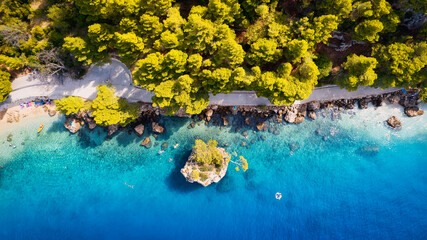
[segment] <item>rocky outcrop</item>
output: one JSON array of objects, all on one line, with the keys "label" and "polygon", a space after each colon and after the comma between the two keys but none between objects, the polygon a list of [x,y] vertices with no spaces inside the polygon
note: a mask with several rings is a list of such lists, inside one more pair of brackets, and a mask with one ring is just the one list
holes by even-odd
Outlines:
[{"label": "rocky outcrop", "polygon": [[196,182],[200,184],[205,187],[213,183],[219,182],[225,175],[227,171],[228,166],[230,157],[228,153],[226,153],[224,148],[217,148],[219,152],[223,157],[221,166],[217,168],[214,164],[205,166],[206,165],[202,165],[195,160],[195,153],[196,155],[194,148],[185,165],[181,170],[181,172],[188,182]]},{"label": "rocky outcrop", "polygon": [[393,128],[396,129],[400,129],[402,125],[401,123],[396,116],[394,116],[390,117],[387,121],[387,124]]},{"label": "rocky outcrop", "polygon": [[139,136],[142,136],[144,132],[144,130],[145,128],[143,124],[138,124],[138,125],[134,127],[134,129],[135,133]]},{"label": "rocky outcrop", "polygon": [[71,133],[75,133],[80,130],[81,126],[80,121],[77,119],[72,117],[68,117],[64,124],[64,127],[70,131]]},{"label": "rocky outcrop", "polygon": [[108,128],[108,136],[111,136],[112,135],[119,130],[119,124],[112,124],[114,125],[109,125]]},{"label": "rocky outcrop", "polygon": [[359,109],[367,109],[368,107],[368,103],[369,105],[370,99],[368,98],[361,98],[363,99],[359,99],[358,104]]},{"label": "rocky outcrop", "polygon": [[159,133],[160,134],[164,132],[165,130],[165,128],[159,124],[155,122],[152,122],[151,127],[152,127],[152,131],[155,133]]},{"label": "rocky outcrop", "polygon": [[404,111],[405,115],[407,115],[409,117],[413,117],[421,115],[423,115],[424,111],[419,109],[417,106],[414,106],[410,107],[405,107]]},{"label": "rocky outcrop", "polygon": [[320,102],[318,101],[313,101],[307,104],[307,110],[310,111],[317,111],[320,107]]}]

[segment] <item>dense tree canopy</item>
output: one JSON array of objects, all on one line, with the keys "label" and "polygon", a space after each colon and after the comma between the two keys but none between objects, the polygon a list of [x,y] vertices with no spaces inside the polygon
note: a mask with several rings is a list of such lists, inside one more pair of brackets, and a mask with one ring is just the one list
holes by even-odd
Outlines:
[{"label": "dense tree canopy", "polygon": [[[10,71],[28,66],[53,74],[65,72],[81,74],[87,66],[99,62],[106,62],[112,57],[120,58],[132,71],[135,84],[154,92],[153,105],[164,107],[170,115],[182,108],[188,113],[200,113],[209,103],[209,94],[228,93],[235,90],[252,90],[276,104],[291,104],[296,100],[306,99],[317,84],[334,83],[351,90],[360,85],[380,87],[417,87],[426,86],[426,47],[427,25],[417,19],[427,12],[425,1],[409,0],[400,1],[386,0],[335,0],[313,1],[255,0],[204,0],[194,1],[172,0],[103,0],[49,1],[32,9],[29,0],[4,0],[0,5],[0,64]],[[372,55],[367,51],[363,53],[341,52],[340,60],[325,50],[333,30],[372,49]],[[99,121],[105,124],[112,122],[127,122],[125,114],[114,121]]]},{"label": "dense tree canopy", "polygon": [[61,113],[66,115],[75,114],[79,112],[84,109],[85,103],[85,102],[82,98],[74,96],[70,96],[59,100],[55,100],[56,109]]},{"label": "dense tree canopy", "polygon": [[7,98],[9,94],[12,90],[10,79],[10,75],[7,71],[1,70],[0,71],[0,102],[2,102]]},{"label": "dense tree canopy", "polygon": [[194,158],[198,163],[205,164],[215,164],[219,165],[222,164],[223,157],[220,153],[217,148],[217,144],[218,144],[216,140],[209,140],[206,145],[206,143],[199,139],[196,139],[193,148],[194,154]]},{"label": "dense tree canopy", "polygon": [[124,126],[133,121],[139,116],[138,111],[139,105],[130,103],[126,100],[115,96],[115,92],[114,88],[105,85],[101,85],[97,87],[98,91],[97,96],[93,101],[91,107],[95,121],[98,125],[105,126],[117,124]]}]

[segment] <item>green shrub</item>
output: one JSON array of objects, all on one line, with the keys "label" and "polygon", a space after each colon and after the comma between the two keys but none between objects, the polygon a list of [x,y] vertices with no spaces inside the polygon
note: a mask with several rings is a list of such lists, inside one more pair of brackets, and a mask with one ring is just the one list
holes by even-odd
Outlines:
[{"label": "green shrub", "polygon": [[12,90],[10,79],[10,74],[6,71],[0,70],[0,102],[3,102],[7,98],[9,94]]},{"label": "green shrub", "polygon": [[55,100],[56,109],[61,113],[66,115],[75,114],[82,110],[85,104],[84,100],[82,98],[74,96],[70,96],[59,100]]}]

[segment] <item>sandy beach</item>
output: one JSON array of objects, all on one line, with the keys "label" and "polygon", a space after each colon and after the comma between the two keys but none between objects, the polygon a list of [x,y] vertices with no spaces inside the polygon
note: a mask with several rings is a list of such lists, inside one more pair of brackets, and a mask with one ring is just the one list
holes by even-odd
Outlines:
[{"label": "sandy beach", "polygon": [[50,109],[52,114],[57,111],[53,111],[51,110],[55,110],[55,106],[53,104],[51,105],[35,106],[34,102],[32,102],[30,107],[25,107],[21,108],[21,106],[16,106],[0,111],[0,133],[5,133],[3,132],[9,131],[15,127],[17,123],[28,120],[36,118],[40,116],[49,116],[49,111]]}]

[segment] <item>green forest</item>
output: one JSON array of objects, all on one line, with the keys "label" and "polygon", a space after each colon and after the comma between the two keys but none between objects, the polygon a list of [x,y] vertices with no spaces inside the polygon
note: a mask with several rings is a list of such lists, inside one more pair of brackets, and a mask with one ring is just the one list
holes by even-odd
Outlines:
[{"label": "green forest", "polygon": [[[6,98],[11,89],[7,79],[16,72],[29,67],[36,69],[45,74],[60,74],[67,73],[76,78],[82,77],[90,65],[116,58],[125,63],[132,72],[134,83],[155,93],[152,105],[165,108],[170,115],[182,108],[189,114],[199,113],[209,105],[209,94],[229,93],[235,90],[250,90],[278,105],[290,105],[296,100],[306,99],[314,88],[323,84],[336,84],[351,91],[360,86],[412,88],[420,89],[420,99],[427,99],[427,25],[426,21],[427,1],[417,0],[324,0],[320,1],[306,0],[78,0],[35,1],[14,0],[2,0],[0,8],[0,94],[0,101]],[[332,39],[342,41],[334,44]]]}]

